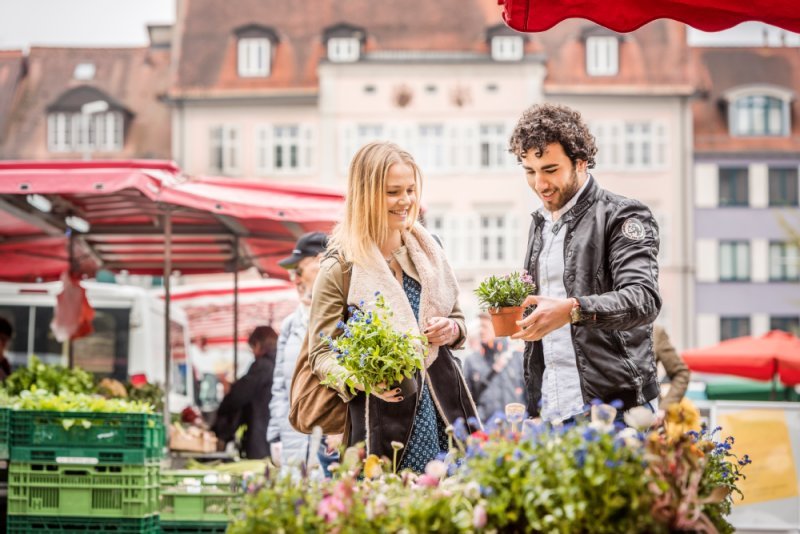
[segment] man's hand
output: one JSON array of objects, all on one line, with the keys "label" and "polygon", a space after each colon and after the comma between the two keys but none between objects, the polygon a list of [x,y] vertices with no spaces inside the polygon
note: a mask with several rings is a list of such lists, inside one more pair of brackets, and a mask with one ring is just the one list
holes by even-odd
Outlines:
[{"label": "man's hand", "polygon": [[535,311],[517,323],[523,330],[512,335],[512,339],[521,339],[525,341],[538,341],[551,332],[569,323],[573,302],[572,298],[564,299],[558,299],[545,296],[539,296],[531,295],[526,298],[521,306],[526,307],[536,305]]}]

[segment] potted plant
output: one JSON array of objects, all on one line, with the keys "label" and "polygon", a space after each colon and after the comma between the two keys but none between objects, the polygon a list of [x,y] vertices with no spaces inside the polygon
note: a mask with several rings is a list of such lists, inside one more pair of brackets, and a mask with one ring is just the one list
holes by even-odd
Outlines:
[{"label": "potted plant", "polygon": [[428,340],[423,336],[395,331],[391,323],[392,313],[383,296],[377,291],[373,312],[350,306],[350,316],[346,323],[341,321],[337,326],[342,332],[338,337],[332,338],[321,333],[320,336],[328,341],[330,347],[336,354],[339,363],[344,370],[342,374],[330,375],[322,384],[329,385],[345,382],[354,394],[359,383],[367,394],[381,387],[388,389],[400,387],[405,398],[416,392],[417,386],[414,376],[417,371],[422,369],[424,361],[423,350]]},{"label": "potted plant", "polygon": [[522,319],[524,309],[522,305],[527,296],[532,294],[536,291],[536,287],[531,276],[524,270],[522,273],[516,272],[500,277],[492,275],[486,278],[480,283],[475,292],[482,308],[487,309],[491,317],[496,336],[500,337],[512,335],[520,330],[516,322]]}]

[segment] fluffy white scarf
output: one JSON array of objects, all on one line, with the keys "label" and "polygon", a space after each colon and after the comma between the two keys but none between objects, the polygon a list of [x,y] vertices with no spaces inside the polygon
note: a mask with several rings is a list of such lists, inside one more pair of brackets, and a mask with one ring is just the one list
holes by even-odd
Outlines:
[{"label": "fluffy white scarf", "polygon": [[[402,237],[410,258],[417,270],[421,287],[421,295],[419,311],[419,322],[417,322],[404,290],[384,260],[377,246],[373,246],[374,261],[369,265],[353,265],[349,292],[347,300],[349,305],[359,305],[362,300],[366,310],[374,309],[375,292],[380,290],[393,314],[394,328],[402,333],[408,331],[418,335],[432,317],[448,317],[456,304],[458,296],[458,284],[454,273],[441,247],[422,225],[416,224],[408,231],[404,232]],[[434,362],[438,355],[439,345],[429,345],[425,361],[426,369]]]}]

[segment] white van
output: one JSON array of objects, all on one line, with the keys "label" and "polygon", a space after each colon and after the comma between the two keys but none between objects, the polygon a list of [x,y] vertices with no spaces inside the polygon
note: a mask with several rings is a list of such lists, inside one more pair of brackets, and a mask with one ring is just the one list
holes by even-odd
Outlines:
[{"label": "white van", "polygon": [[[110,377],[124,381],[135,375],[144,375],[148,382],[164,384],[164,302],[150,291],[140,287],[88,281],[82,281],[89,302],[95,310],[94,331],[90,336],[73,341],[74,364],[94,373],[99,377]],[[57,342],[50,328],[57,296],[62,290],[61,282],[30,284],[0,283],[0,315],[10,321],[14,329],[14,335],[6,354],[13,368],[25,366],[31,353],[49,364],[67,364],[67,343]],[[170,412],[176,413],[193,404],[194,384],[190,361],[187,316],[179,307],[172,305],[170,318],[172,325],[171,340],[173,361],[169,399]]]}]

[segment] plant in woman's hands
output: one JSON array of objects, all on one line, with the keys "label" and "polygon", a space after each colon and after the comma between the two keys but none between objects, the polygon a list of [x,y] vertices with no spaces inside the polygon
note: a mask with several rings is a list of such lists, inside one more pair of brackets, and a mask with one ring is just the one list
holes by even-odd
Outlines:
[{"label": "plant in woman's hands", "polygon": [[327,341],[331,350],[335,352],[339,364],[344,370],[340,373],[329,375],[322,383],[326,385],[333,385],[344,382],[354,394],[359,384],[368,395],[382,384],[389,386],[412,376],[424,366],[423,350],[427,342],[426,337],[408,332],[402,333],[395,330],[391,323],[392,313],[381,292],[376,292],[375,311],[367,311],[354,307],[349,307],[350,317],[347,322],[340,321],[337,325],[340,335],[333,337],[320,333],[320,337]]}]

